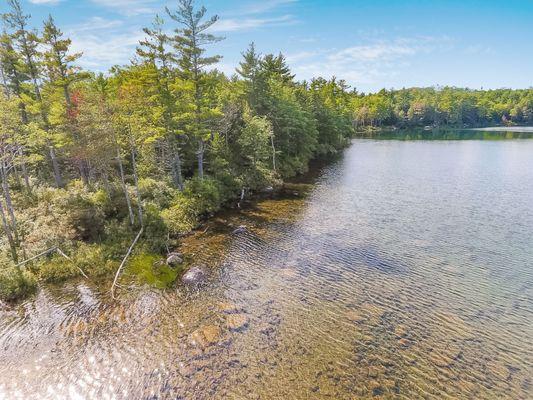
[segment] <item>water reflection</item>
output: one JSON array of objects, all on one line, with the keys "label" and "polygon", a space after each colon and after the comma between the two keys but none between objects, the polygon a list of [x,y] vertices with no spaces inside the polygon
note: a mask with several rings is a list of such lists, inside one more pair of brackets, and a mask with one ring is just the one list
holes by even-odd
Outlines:
[{"label": "water reflection", "polygon": [[[197,292],[180,287],[164,292],[143,288],[133,288],[114,303],[108,297],[108,285],[80,281],[61,288],[43,288],[35,298],[0,314],[0,398],[43,399],[81,398],[98,399],[268,399],[439,398],[532,398],[533,354],[533,209],[530,202],[533,191],[533,142],[407,142],[360,140],[347,150],[343,159],[325,169],[314,187],[293,187],[283,199],[266,200],[239,214],[223,215],[205,231],[185,242],[184,250],[194,255],[197,263],[211,266],[210,285]],[[248,225],[247,233],[231,236],[229,226]]]},{"label": "water reflection", "polygon": [[384,140],[500,140],[523,139],[533,139],[533,128],[527,127],[496,127],[492,128],[460,129],[435,128],[429,129],[404,129],[390,130],[362,133],[362,137]]}]

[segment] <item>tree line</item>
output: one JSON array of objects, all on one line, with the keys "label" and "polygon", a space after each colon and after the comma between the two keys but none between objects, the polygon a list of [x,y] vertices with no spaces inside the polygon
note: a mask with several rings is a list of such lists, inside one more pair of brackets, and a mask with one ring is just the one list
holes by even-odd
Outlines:
[{"label": "tree line", "polygon": [[476,90],[448,87],[441,88],[413,88],[397,90],[382,90],[375,94],[355,95],[352,106],[355,124],[360,127],[379,127],[383,126],[412,127],[432,126],[437,127],[482,127],[492,125],[533,125],[533,89],[511,90],[513,89]]}]

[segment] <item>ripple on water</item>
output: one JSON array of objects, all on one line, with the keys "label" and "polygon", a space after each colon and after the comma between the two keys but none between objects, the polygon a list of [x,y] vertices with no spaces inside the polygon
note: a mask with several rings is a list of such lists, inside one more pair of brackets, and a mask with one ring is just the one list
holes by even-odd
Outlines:
[{"label": "ripple on water", "polygon": [[[473,398],[523,399],[532,397],[533,355],[533,242],[533,211],[529,201],[533,192],[533,143],[447,142],[389,142],[357,141],[346,153],[342,160],[326,168],[312,189],[291,187],[288,197],[262,201],[245,211],[223,215],[206,229],[185,241],[182,251],[195,263],[210,267],[209,284],[201,290],[175,289],[163,291],[132,287],[113,303],[108,294],[109,286],[80,281],[61,287],[44,287],[34,298],[0,313],[0,398],[175,399],[234,399]],[[229,235],[239,224],[248,226],[243,234]]]}]

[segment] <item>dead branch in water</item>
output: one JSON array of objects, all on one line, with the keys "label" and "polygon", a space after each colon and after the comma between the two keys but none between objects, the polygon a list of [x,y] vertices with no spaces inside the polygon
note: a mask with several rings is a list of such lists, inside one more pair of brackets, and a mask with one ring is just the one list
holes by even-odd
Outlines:
[{"label": "dead branch in water", "polygon": [[132,243],[127,252],[116,272],[113,283],[111,289],[111,294],[113,299],[115,299],[114,292],[115,288],[117,285],[118,279],[123,268],[134,247],[142,234],[144,229],[142,226],[139,232]]}]

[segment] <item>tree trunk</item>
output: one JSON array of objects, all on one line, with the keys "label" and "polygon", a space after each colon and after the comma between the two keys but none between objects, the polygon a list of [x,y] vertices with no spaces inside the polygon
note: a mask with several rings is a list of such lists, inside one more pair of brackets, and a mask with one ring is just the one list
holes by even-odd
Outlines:
[{"label": "tree trunk", "polygon": [[21,151],[22,160],[21,163],[21,167],[25,184],[25,186],[28,192],[31,192],[31,188],[29,179],[29,175],[27,169],[27,167],[25,159],[25,153],[23,149]]},{"label": "tree trunk", "polygon": [[3,228],[5,232],[8,239],[13,260],[16,264],[18,261],[17,248],[9,225],[6,217],[3,205],[3,203],[0,199],[0,218],[2,221]]},{"label": "tree trunk", "polygon": [[9,188],[7,173],[6,167],[4,162],[1,166],[1,170],[2,186],[3,196],[6,202],[7,209],[9,214],[12,226],[12,230],[15,243],[16,245],[19,242],[18,235],[17,223],[15,215]]},{"label": "tree trunk", "polygon": [[132,147],[131,154],[132,160],[132,164],[134,179],[134,181],[136,193],[138,205],[138,213],[139,221],[142,228],[144,226],[143,219],[143,215],[141,198],[138,183],[137,169],[136,166],[135,149],[136,148]]},{"label": "tree trunk", "polygon": [[60,170],[58,161],[56,156],[55,149],[53,145],[49,139],[48,141],[49,153],[51,160],[53,168],[54,176],[57,189],[58,188],[62,188],[63,184]]},{"label": "tree trunk", "polygon": [[271,139],[272,155],[273,170],[275,171],[277,170],[276,163],[276,151],[274,141],[274,137],[275,136],[271,135]]},{"label": "tree trunk", "polygon": [[119,169],[122,188],[124,193],[128,210],[131,225],[135,224],[134,223],[134,214],[132,209],[130,197],[128,192],[124,174],[123,166],[119,148],[117,146],[117,160],[119,165]]},{"label": "tree trunk", "polygon": [[10,92],[6,77],[4,70],[0,65],[0,75],[2,82],[2,84],[6,98],[9,100],[10,98]]},{"label": "tree trunk", "polygon": [[183,189],[183,181],[181,164],[181,160],[178,151],[176,150],[174,154],[174,157],[172,163],[172,168],[174,184],[181,192]]},{"label": "tree trunk", "polygon": [[202,181],[204,177],[203,163],[204,163],[203,157],[204,159],[204,143],[203,139],[199,139],[198,150],[197,154],[198,166],[198,176]]}]

